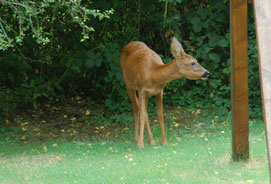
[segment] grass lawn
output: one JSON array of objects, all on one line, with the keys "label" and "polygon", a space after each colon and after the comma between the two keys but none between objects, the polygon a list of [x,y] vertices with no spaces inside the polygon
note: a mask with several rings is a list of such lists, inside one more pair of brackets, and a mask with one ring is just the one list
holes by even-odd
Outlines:
[{"label": "grass lawn", "polygon": [[119,132],[117,138],[109,140],[84,140],[68,141],[64,139],[49,140],[42,142],[37,141],[29,142],[24,144],[11,138],[0,138],[0,183],[6,183],[8,184],[17,183],[91,183],[98,184],[127,183],[164,183],[205,184],[230,183],[228,184],[253,183],[262,184],[269,183],[267,153],[263,122],[250,122],[250,158],[248,162],[241,161],[236,163],[231,160],[231,132],[228,125],[215,131],[209,131],[204,127],[195,127],[189,130],[179,129],[167,130],[168,146],[160,146],[159,126],[152,126],[153,132],[157,146],[150,146],[146,144],[144,149],[139,149],[133,145],[133,130],[126,128],[125,133]]}]

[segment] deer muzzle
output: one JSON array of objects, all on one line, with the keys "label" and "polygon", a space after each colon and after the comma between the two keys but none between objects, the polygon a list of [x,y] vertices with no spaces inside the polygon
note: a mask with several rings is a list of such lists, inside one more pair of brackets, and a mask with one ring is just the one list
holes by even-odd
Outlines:
[{"label": "deer muzzle", "polygon": [[202,79],[205,80],[209,77],[211,73],[208,71],[207,71],[202,75]]}]

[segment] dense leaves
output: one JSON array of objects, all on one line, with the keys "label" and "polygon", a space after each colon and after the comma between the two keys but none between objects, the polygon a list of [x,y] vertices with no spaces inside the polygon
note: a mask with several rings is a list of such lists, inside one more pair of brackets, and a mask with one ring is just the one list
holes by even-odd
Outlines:
[{"label": "dense leaves", "polygon": [[[12,1],[0,0],[0,83],[0,97],[1,115],[8,115],[16,109],[33,106],[38,107],[42,102],[64,100],[70,97],[78,95],[103,104],[110,110],[122,111],[130,108],[119,65],[119,59],[122,48],[131,40],[138,40],[143,41],[159,54],[165,62],[170,61],[172,57],[169,50],[170,38],[174,35],[180,39],[186,51],[193,56],[213,74],[208,81],[191,81],[184,79],[174,81],[165,88],[165,103],[169,105],[191,106],[197,108],[205,106],[212,107],[221,107],[229,109],[230,105],[230,65],[229,0],[218,1],[212,0],[207,1],[185,0],[166,0],[108,1],[104,0],[96,1],[67,0],[69,1],[51,0],[27,1],[10,0]],[[250,103],[252,109],[260,110],[260,95],[256,45],[252,9],[249,5],[249,67]]]}]

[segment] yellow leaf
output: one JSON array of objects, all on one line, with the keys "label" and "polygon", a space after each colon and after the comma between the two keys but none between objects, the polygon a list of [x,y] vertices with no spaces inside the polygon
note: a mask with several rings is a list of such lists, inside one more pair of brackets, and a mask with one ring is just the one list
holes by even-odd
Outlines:
[{"label": "yellow leaf", "polygon": [[100,129],[104,129],[104,126],[100,126]]},{"label": "yellow leaf", "polygon": [[36,68],[35,73],[38,74],[39,72],[38,68],[37,70]]},{"label": "yellow leaf", "polygon": [[85,114],[86,114],[87,116],[91,113],[87,110]]},{"label": "yellow leaf", "polygon": [[251,180],[247,180],[247,183],[253,183],[255,181]]},{"label": "yellow leaf", "polygon": [[178,123],[175,123],[174,126],[175,127],[177,128],[179,125]]},{"label": "yellow leaf", "polygon": [[75,99],[75,100],[79,101],[77,100],[81,100],[81,97],[80,96],[76,96]]},{"label": "yellow leaf", "polygon": [[201,113],[201,109],[197,109],[195,113],[196,114],[200,114]]},{"label": "yellow leaf", "polygon": [[205,136],[205,132],[202,132],[200,136],[200,138],[203,138]]}]

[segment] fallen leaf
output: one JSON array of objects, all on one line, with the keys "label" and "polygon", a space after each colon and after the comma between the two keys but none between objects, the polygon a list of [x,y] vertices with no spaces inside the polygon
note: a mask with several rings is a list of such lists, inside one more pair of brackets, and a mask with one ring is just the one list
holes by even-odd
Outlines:
[{"label": "fallen leaf", "polygon": [[180,124],[176,123],[175,122],[174,127],[178,128],[176,127],[179,127],[179,125]]},{"label": "fallen leaf", "polygon": [[76,96],[75,99],[75,100],[79,101],[77,100],[81,100],[81,97],[80,96]]},{"label": "fallen leaf", "polygon": [[203,138],[205,136],[205,132],[202,132],[200,136],[200,138]]},{"label": "fallen leaf", "polygon": [[88,116],[90,113],[88,109],[85,114]]},{"label": "fallen leaf", "polygon": [[201,113],[201,109],[197,109],[195,112],[195,114],[200,114]]}]

